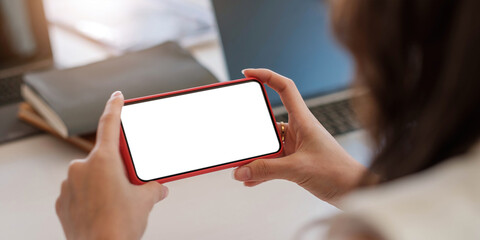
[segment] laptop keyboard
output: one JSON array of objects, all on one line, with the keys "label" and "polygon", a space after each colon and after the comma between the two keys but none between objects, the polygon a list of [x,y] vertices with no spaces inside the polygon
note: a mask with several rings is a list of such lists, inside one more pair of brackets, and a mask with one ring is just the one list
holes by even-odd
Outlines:
[{"label": "laptop keyboard", "polygon": [[20,92],[20,86],[22,85],[23,81],[22,75],[18,75],[16,76],[0,79],[0,106],[1,106],[22,101],[22,98]]},{"label": "laptop keyboard", "polygon": [[[315,106],[309,108],[313,114],[326,129],[330,134],[334,135],[338,135],[350,132],[359,129],[359,123],[355,120],[353,111],[351,106],[350,99],[345,99],[343,100],[337,101],[326,104]],[[275,116],[277,122],[283,121],[284,122],[288,122],[288,114],[286,113]]]}]

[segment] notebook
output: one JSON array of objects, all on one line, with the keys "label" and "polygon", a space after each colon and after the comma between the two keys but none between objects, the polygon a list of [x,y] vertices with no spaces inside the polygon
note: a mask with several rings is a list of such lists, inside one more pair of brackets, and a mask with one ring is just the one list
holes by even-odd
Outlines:
[{"label": "notebook", "polygon": [[75,68],[27,74],[24,78],[24,84],[22,88],[22,96],[60,136],[65,137],[81,135],[95,132],[97,127],[99,118],[111,93],[117,90],[122,91],[126,99],[131,98],[194,87],[218,82],[214,75],[196,61],[189,53],[173,42],[168,42],[155,47],[99,62]]}]

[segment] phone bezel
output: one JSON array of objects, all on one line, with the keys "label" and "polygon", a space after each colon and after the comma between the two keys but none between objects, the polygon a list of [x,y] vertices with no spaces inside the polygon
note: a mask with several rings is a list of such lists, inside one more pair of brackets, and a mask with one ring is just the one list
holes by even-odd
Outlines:
[{"label": "phone bezel", "polygon": [[279,145],[279,149],[274,152],[248,158],[242,159],[198,169],[188,171],[158,178],[149,180],[142,179],[138,176],[129,148],[127,139],[124,131],[123,124],[121,124],[120,135],[120,152],[124,161],[130,181],[135,184],[143,184],[152,181],[156,181],[162,183],[189,177],[238,166],[245,164],[260,158],[275,157],[280,155],[283,151],[283,144],[280,137],[280,133],[269,101],[267,95],[266,90],[262,82],[254,78],[246,78],[244,79],[234,80],[226,82],[222,82],[203,86],[176,91],[153,95],[125,100],[125,105],[131,105],[159,99],[183,95],[212,89],[247,83],[252,81],[258,83],[262,90],[263,96],[269,112],[271,121],[276,131],[275,131]]}]

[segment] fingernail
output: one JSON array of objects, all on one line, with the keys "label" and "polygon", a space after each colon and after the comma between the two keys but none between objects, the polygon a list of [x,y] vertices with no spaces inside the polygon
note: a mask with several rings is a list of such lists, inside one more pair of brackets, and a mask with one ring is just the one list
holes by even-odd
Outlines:
[{"label": "fingernail", "polygon": [[251,169],[248,167],[241,167],[236,170],[234,175],[236,180],[242,181],[246,181],[251,179]]},{"label": "fingernail", "polygon": [[245,75],[245,71],[250,70],[254,70],[254,68],[247,68],[245,69],[244,69],[241,71],[243,75]]},{"label": "fingernail", "polygon": [[111,98],[121,96],[123,95],[121,91],[115,91],[111,96]]}]

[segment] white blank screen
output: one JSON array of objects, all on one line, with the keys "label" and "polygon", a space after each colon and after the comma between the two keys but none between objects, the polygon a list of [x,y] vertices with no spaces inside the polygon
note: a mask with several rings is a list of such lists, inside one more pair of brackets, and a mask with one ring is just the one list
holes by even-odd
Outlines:
[{"label": "white blank screen", "polygon": [[251,81],[215,88],[123,106],[121,117],[124,131],[132,159],[137,175],[141,180],[146,181],[165,177],[232,162],[260,156],[277,152],[280,148],[280,143],[277,136],[275,126],[271,118],[260,83]]}]

